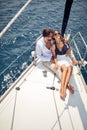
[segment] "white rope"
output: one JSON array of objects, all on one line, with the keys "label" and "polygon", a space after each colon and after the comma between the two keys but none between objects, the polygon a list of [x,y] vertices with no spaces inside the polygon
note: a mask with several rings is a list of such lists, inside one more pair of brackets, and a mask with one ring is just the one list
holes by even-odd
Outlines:
[{"label": "white rope", "polygon": [[21,14],[31,1],[32,0],[28,0],[25,4],[18,12],[11,20],[6,26],[0,33],[0,39],[3,35],[13,23],[19,16]]}]

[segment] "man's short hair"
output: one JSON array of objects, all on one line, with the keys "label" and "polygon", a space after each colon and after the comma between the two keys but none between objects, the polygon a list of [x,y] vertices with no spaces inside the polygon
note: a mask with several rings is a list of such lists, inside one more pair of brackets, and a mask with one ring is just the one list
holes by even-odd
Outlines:
[{"label": "man's short hair", "polygon": [[49,28],[45,28],[44,30],[43,28],[43,33],[42,33],[44,38],[45,37],[46,37],[50,35],[50,33],[54,34],[54,31],[53,30]]}]

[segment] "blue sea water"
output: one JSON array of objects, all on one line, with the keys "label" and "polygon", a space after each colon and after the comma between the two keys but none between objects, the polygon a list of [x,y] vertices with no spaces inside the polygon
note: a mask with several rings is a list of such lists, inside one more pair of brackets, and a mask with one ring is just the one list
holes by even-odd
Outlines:
[{"label": "blue sea water", "polygon": [[[65,4],[66,0],[53,0],[55,1],[49,0],[32,0],[25,10],[23,12],[2,37],[0,40],[0,94],[1,96],[20,75],[27,67],[32,61],[31,55],[31,51],[34,50],[35,46],[35,42],[36,38],[40,35],[43,29],[44,28],[49,27],[53,29],[56,29],[61,30],[63,16],[64,12]],[[72,37],[78,32],[80,31],[86,42],[87,40],[87,1],[85,0],[74,0],[73,3],[71,10],[69,19],[66,31],[67,33],[70,29]],[[3,29],[8,23],[22,7],[27,1],[25,0],[20,0],[22,1],[16,0],[15,1],[9,0],[0,0],[0,33]],[[84,69],[82,67],[82,73],[87,84],[87,79],[86,74]]]}]

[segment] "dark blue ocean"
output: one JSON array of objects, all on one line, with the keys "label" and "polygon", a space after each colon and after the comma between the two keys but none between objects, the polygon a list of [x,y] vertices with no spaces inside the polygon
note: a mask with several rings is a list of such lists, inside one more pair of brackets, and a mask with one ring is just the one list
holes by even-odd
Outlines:
[{"label": "dark blue ocean", "polygon": [[[31,55],[31,51],[35,49],[35,42],[36,38],[40,35],[43,29],[44,28],[49,27],[53,29],[56,29],[61,30],[62,23],[65,5],[65,0],[32,0],[25,10],[22,13],[6,32],[0,39],[0,95],[2,95],[11,85],[20,75],[28,66],[32,61]],[[74,0],[73,3],[71,10],[69,19],[68,24],[66,29],[66,33],[71,30],[71,37],[73,37],[77,32],[81,32],[82,36],[83,36],[85,41],[87,41],[87,0]],[[3,29],[8,23],[22,7],[27,1],[28,0],[0,0],[0,33]],[[83,66],[81,70],[83,75],[86,82],[87,84],[87,76],[86,72],[87,68],[87,64],[84,70]],[[82,48],[82,52],[80,53],[84,53]],[[77,57],[78,59],[78,54]],[[87,61],[87,56],[86,59]]]}]

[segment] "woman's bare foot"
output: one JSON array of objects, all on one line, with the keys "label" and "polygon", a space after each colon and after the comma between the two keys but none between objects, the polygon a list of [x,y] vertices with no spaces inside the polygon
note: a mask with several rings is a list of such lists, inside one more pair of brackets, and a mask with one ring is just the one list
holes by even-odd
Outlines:
[{"label": "woman's bare foot", "polygon": [[65,101],[65,97],[66,97],[61,88],[60,90],[60,98],[64,101]]},{"label": "woman's bare foot", "polygon": [[66,98],[67,94],[65,90],[63,93]]},{"label": "woman's bare foot", "polygon": [[74,94],[74,87],[73,87],[69,84],[68,83],[67,87],[71,94]]}]

